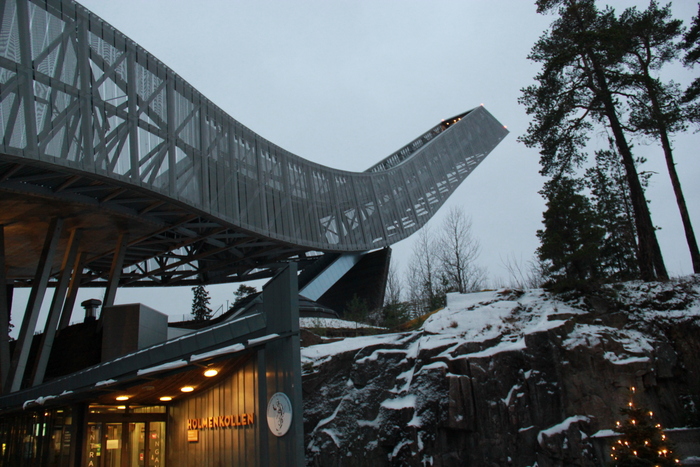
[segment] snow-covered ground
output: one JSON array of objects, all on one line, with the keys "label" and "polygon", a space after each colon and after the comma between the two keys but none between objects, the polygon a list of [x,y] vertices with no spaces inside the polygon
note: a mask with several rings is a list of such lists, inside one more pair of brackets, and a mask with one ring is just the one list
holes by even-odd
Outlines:
[{"label": "snow-covered ground", "polygon": [[[537,398],[540,405],[547,397],[559,403],[578,386],[561,395],[563,384],[580,384],[555,379],[559,377],[578,378],[577,362],[564,361],[585,354],[586,371],[605,371],[609,380],[621,374],[619,382],[610,382],[612,389],[626,383],[623,376],[656,372],[661,338],[647,328],[668,323],[698,322],[700,315],[700,276],[692,276],[665,283],[632,282],[607,287],[596,297],[581,297],[565,301],[542,290],[497,290],[462,295],[448,294],[446,308],[434,314],[416,331],[349,338],[302,348],[305,383],[312,380],[317,397],[306,398],[307,457],[322,456],[332,451],[346,453],[361,452],[367,462],[378,456],[391,462],[433,465],[433,454],[427,446],[439,442],[436,432],[443,423],[470,431],[462,418],[467,414],[449,415],[453,420],[445,423],[446,390],[444,381],[471,381],[471,398],[484,397],[489,417],[515,424],[509,431],[540,445],[540,449],[551,449],[557,439],[581,432],[579,439],[565,441],[566,449],[574,449],[597,431],[605,428],[604,417],[586,410],[586,398],[598,396],[609,412],[616,412],[619,395],[588,394],[587,381],[581,383],[582,399],[574,401],[575,411],[556,415],[523,415]],[[542,367],[501,368],[495,360],[504,355],[527,355],[523,357],[506,357],[505,364],[515,358],[522,365],[530,364],[543,349],[529,349],[535,335],[547,335],[549,349],[554,346],[565,371],[573,372],[571,377],[543,373]],[[489,374],[501,374],[489,390]],[[586,436],[580,429],[590,423],[592,431]],[[449,382],[450,399],[456,383]],[[482,378],[473,372],[486,372]],[[457,410],[450,404],[450,414]],[[392,447],[382,446],[382,439]]]},{"label": "snow-covered ground", "polygon": [[306,329],[371,329],[369,328],[378,329],[383,329],[378,327],[352,321],[335,318],[311,317],[302,317],[300,320],[300,327]]},{"label": "snow-covered ground", "polygon": [[[504,350],[512,350],[526,335],[558,327],[573,315],[581,315],[589,312],[582,303],[577,306],[563,302],[541,289],[523,291],[517,290],[501,289],[467,294],[448,294],[446,307],[429,317],[420,329],[413,332],[349,338],[328,344],[322,344],[302,349],[302,362],[309,364],[318,364],[333,355],[380,344],[396,343],[415,335],[420,335],[420,339],[411,345],[417,348],[435,348],[450,344],[458,346],[466,342],[484,342],[500,338],[501,343],[487,350],[492,354]],[[680,310],[672,309],[700,296],[700,279],[690,276],[679,283],[689,293],[683,297],[669,296],[672,291],[679,288],[677,282],[655,283],[630,282],[621,287],[609,288],[631,311],[630,317],[639,321],[648,321],[656,319],[687,319],[694,316],[700,316],[700,301]],[[608,334],[611,328],[600,325],[577,325],[574,332],[570,333],[566,344],[570,349],[580,345],[590,346],[600,339],[600,333]],[[619,340],[631,354],[642,353],[649,350],[645,335],[633,330],[618,331]],[[338,319],[316,318],[301,318],[301,328],[356,328],[358,323]],[[664,302],[658,299],[666,295],[670,299]],[[478,356],[488,355],[482,352]]]}]

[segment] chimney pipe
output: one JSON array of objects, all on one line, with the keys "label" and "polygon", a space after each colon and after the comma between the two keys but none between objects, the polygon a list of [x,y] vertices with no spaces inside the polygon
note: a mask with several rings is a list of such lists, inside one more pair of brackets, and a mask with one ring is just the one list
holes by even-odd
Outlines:
[{"label": "chimney pipe", "polygon": [[102,304],[102,301],[98,299],[89,299],[82,302],[81,304],[85,309],[85,318],[84,322],[93,321],[97,320],[97,311],[98,307]]}]

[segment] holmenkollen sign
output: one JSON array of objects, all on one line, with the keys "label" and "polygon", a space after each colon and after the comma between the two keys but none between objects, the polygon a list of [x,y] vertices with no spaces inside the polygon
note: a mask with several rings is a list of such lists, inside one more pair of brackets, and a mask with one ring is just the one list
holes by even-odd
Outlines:
[{"label": "holmenkollen sign", "polygon": [[205,429],[224,428],[244,426],[253,424],[255,419],[254,413],[245,413],[241,414],[229,415],[212,416],[214,417],[188,419],[187,430],[199,429]]}]

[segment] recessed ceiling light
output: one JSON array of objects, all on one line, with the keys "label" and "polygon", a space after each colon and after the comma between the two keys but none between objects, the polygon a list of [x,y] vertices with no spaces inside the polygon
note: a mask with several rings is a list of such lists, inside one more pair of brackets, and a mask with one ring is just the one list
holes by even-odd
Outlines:
[{"label": "recessed ceiling light", "polygon": [[204,372],[204,376],[209,377],[213,377],[217,375],[218,374],[218,370],[214,369],[208,369]]},{"label": "recessed ceiling light", "polygon": [[190,392],[194,391],[194,387],[190,386],[186,386],[179,389],[183,392]]},{"label": "recessed ceiling light", "polygon": [[172,399],[172,397],[170,396],[163,396],[158,399],[161,401],[171,401]]},{"label": "recessed ceiling light", "polygon": [[129,400],[129,396],[123,395],[119,396],[117,396],[116,399],[118,401],[124,401]]}]

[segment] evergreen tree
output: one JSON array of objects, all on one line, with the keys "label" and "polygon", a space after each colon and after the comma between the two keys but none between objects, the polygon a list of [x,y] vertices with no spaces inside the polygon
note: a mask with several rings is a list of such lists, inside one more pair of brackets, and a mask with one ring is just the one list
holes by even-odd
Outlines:
[{"label": "evergreen tree", "polygon": [[541,193],[547,200],[547,208],[543,215],[544,229],[536,232],[541,244],[537,251],[539,259],[548,265],[548,286],[557,291],[576,289],[590,286],[600,279],[600,251],[599,246],[603,240],[604,232],[588,198],[581,194],[582,182],[566,177],[558,177],[547,182]]},{"label": "evergreen tree", "polygon": [[682,94],[679,86],[673,82],[665,83],[653,75],[665,65],[678,59],[679,50],[676,43],[682,32],[682,21],[671,18],[670,5],[660,8],[656,1],[651,1],[648,8],[641,12],[634,8],[627,9],[620,17],[619,26],[625,34],[625,76],[627,101],[631,110],[627,124],[631,130],[658,139],[661,145],[682,221],[694,271],[700,274],[700,253],[674,160],[671,139],[673,133],[686,130],[688,116],[682,104]]},{"label": "evergreen tree", "polygon": [[538,13],[557,12],[559,16],[548,31],[535,44],[529,58],[544,65],[541,71],[536,77],[537,83],[524,89],[520,102],[527,107],[527,113],[534,116],[526,134],[519,139],[530,147],[540,147],[542,174],[555,177],[572,172],[586,160],[584,148],[595,125],[602,124],[610,131],[625,171],[638,239],[637,259],[641,276],[645,280],[664,279],[668,277],[634,159],[620,115],[623,110],[616,94],[625,84],[620,80],[624,52],[621,28],[610,27],[616,23],[614,12],[609,9],[601,11],[596,8],[594,0],[537,0]]},{"label": "evergreen tree", "polygon": [[377,323],[378,325],[389,328],[394,328],[410,319],[410,305],[406,302],[391,302],[384,305],[382,309],[382,318],[381,322]]},{"label": "evergreen tree", "polygon": [[238,288],[234,293],[235,298],[234,302],[229,309],[235,308],[246,298],[251,295],[257,293],[257,289],[255,287],[249,286],[245,284],[241,284]]},{"label": "evergreen tree", "polygon": [[[700,2],[698,5],[698,15],[692,18],[691,25],[684,35],[683,40],[680,45],[685,52],[683,59],[684,66],[692,67],[696,64],[700,63]],[[684,102],[692,102],[697,100],[700,95],[700,77],[695,79],[685,91],[684,98]],[[697,118],[698,113],[694,114]]]},{"label": "evergreen tree", "polygon": [[360,323],[367,323],[370,312],[369,308],[365,300],[361,298],[356,294],[354,294],[352,299],[347,304],[343,314],[346,319]]},{"label": "evergreen tree", "polygon": [[[667,439],[659,423],[654,420],[652,412],[642,407],[636,406],[632,397],[627,407],[621,409],[621,413],[627,417],[623,422],[617,422],[615,430],[622,435],[611,448],[612,465],[616,467],[662,467],[679,465],[679,461],[674,455],[672,446]],[[631,392],[634,394],[634,387]]]},{"label": "evergreen tree", "polygon": [[[635,279],[639,277],[638,265],[636,261],[636,234],[628,189],[624,179],[623,169],[616,154],[611,150],[596,151],[595,161],[596,165],[586,170],[585,183],[590,192],[594,208],[605,234],[600,247],[600,270],[604,278],[608,280],[621,281]],[[647,182],[643,177],[642,181],[645,186]]]},{"label": "evergreen tree", "polygon": [[199,285],[192,288],[193,294],[192,311],[193,319],[196,321],[202,321],[211,319],[212,315],[212,311],[209,307],[210,297],[208,292],[203,285]]}]

